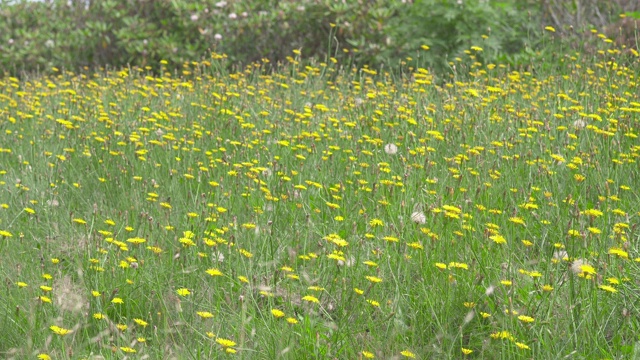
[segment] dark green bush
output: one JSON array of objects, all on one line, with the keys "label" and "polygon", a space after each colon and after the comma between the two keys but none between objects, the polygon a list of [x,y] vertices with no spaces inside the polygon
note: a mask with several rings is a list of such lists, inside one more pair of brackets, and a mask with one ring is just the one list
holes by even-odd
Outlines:
[{"label": "dark green bush", "polygon": [[273,62],[286,61],[294,49],[302,49],[303,57],[316,57],[322,62],[334,57],[363,65],[395,67],[402,64],[418,65],[438,71],[447,70],[453,58],[462,56],[473,46],[475,59],[481,62],[508,62],[518,64],[530,61],[541,31],[542,3],[535,0],[453,0],[366,0],[346,1],[324,0],[219,0],[187,1],[183,0],[50,0],[46,2],[15,1],[0,3],[0,69],[9,74],[51,70],[52,66],[75,70],[85,68],[135,66],[150,66],[157,69],[161,59],[177,70],[184,63],[210,57],[210,53],[226,54],[230,64],[239,66],[265,58]]}]

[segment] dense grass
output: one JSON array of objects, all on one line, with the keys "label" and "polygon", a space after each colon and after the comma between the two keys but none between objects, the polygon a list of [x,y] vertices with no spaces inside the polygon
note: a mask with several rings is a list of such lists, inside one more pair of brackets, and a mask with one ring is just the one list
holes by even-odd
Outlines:
[{"label": "dense grass", "polygon": [[475,63],[476,47],[455,64],[460,77],[437,83],[425,69],[408,69],[403,76],[340,67],[337,63],[301,65],[295,59],[275,73],[268,73],[269,64],[256,64],[238,73],[225,73],[216,55],[211,61],[185,65],[185,73],[154,76],[142,68],[87,76],[60,72],[55,77],[0,80],[0,273],[4,281],[0,304],[0,351],[7,358],[223,358],[459,358],[626,358],[638,356],[638,260],[638,166],[638,57],[616,63],[625,53],[606,48],[594,57],[570,53],[541,73],[516,72],[500,66]]}]

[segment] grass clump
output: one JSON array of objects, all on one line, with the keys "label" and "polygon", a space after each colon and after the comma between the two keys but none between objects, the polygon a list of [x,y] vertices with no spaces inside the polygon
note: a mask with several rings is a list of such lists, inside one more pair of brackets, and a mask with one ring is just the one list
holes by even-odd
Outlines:
[{"label": "grass clump", "polygon": [[6,358],[120,358],[137,356],[155,358],[448,358],[618,358],[637,353],[638,215],[638,60],[636,52],[618,64],[621,52],[605,41],[602,52],[587,56],[575,52],[559,57],[558,65],[533,73],[475,61],[482,48],[474,47],[455,61],[454,79],[435,79],[425,68],[407,69],[404,76],[341,66],[339,62],[301,64],[298,55],[273,74],[266,60],[229,74],[219,65],[220,55],[198,63],[186,63],[180,76],[161,70],[157,77],[138,67],[88,76],[59,71],[53,76],[24,79],[6,78],[0,81],[0,257],[0,272],[4,281],[0,346]]}]

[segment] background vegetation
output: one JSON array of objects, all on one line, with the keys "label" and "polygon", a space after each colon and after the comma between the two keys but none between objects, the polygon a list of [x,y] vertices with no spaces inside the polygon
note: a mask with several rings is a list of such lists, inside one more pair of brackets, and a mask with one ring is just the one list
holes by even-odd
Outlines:
[{"label": "background vegetation", "polygon": [[[181,66],[186,61],[199,61],[213,51],[227,55],[231,64],[240,66],[266,57],[275,63],[285,61],[293,49],[302,49],[305,57],[347,59],[361,65],[396,67],[402,64],[418,64],[436,71],[450,70],[450,62],[474,45],[484,47],[480,62],[507,62],[520,65],[548,55],[540,44],[542,28],[551,24],[565,37],[583,36],[589,26],[610,27],[608,36],[614,38],[621,25],[628,40],[636,27],[635,21],[616,25],[621,13],[637,17],[638,4],[631,0],[574,2],[558,0],[520,0],[506,1],[484,0],[448,1],[438,0],[388,0],[352,1],[317,0],[296,1],[288,0],[253,0],[245,1],[119,0],[81,1],[55,0],[36,2],[20,0],[0,3],[0,69],[9,74],[49,70],[53,67],[75,70],[109,65],[114,68],[131,65],[156,67],[161,60],[166,60],[173,67]],[[420,51],[423,46],[430,46],[431,52]]]}]

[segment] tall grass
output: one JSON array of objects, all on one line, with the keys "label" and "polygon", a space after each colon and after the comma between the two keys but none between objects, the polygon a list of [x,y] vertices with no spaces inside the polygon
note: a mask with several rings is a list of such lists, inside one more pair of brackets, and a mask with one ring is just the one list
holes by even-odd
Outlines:
[{"label": "tall grass", "polygon": [[268,72],[269,63],[257,63],[235,73],[226,73],[217,54],[209,61],[185,64],[183,74],[160,73],[157,77],[140,68],[87,75],[57,72],[58,76],[0,80],[0,273],[4,281],[0,304],[0,350],[6,358],[269,358],[493,358],[630,358],[638,355],[638,163],[638,57],[603,41],[600,55],[564,54],[556,64],[535,72],[517,71],[498,64],[482,65],[474,60],[482,48],[470,48],[467,58],[455,60],[456,79],[435,79],[426,69],[408,69],[405,76],[302,60],[297,55],[275,73]]}]

